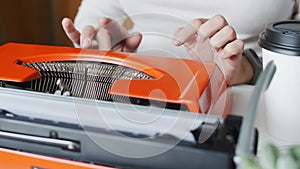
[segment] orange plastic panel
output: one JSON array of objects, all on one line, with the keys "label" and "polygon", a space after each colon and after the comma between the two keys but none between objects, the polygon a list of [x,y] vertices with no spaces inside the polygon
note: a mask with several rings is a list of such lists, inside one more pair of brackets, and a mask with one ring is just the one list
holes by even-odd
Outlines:
[{"label": "orange plastic panel", "polygon": [[216,68],[215,64],[211,63],[203,63],[194,60],[182,59],[158,56],[149,56],[132,53],[119,53],[110,51],[90,50],[84,50],[76,48],[47,46],[24,44],[9,43],[0,47],[0,80],[7,81],[20,82],[29,81],[41,77],[40,73],[36,70],[15,64],[20,61],[24,63],[37,62],[64,61],[83,61],[104,62],[122,65],[125,66],[142,71],[155,78],[150,80],[117,80],[113,85],[109,92],[112,94],[123,95],[138,98],[147,99],[185,105],[189,111],[196,112],[200,112],[199,100],[203,92],[210,82],[210,77]]},{"label": "orange plastic panel", "polygon": [[6,149],[0,148],[0,160],[1,168],[6,169],[33,169],[33,167],[41,168],[46,169],[112,169],[114,168],[103,166],[90,164],[79,162],[68,160],[50,157],[39,155],[23,152],[10,150]]}]

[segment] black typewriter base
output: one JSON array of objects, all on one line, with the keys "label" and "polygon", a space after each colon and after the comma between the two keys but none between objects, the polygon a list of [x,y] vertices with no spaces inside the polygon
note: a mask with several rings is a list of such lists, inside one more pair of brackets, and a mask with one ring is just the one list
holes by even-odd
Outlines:
[{"label": "black typewriter base", "polygon": [[[72,160],[106,166],[122,168],[168,168],[172,169],[177,168],[181,168],[220,169],[235,169],[233,158],[235,154],[235,148],[242,120],[242,117],[232,116],[228,116],[224,125],[219,127],[215,133],[207,142],[200,144],[181,141],[174,147],[170,150],[156,156],[145,158],[128,158],[119,156],[111,153],[103,149],[87,136],[86,130],[105,141],[109,142],[118,148],[124,148],[125,144],[127,150],[149,151],[153,149],[157,149],[162,148],[177,141],[175,138],[168,136],[160,136],[149,139],[135,139],[137,136],[125,138],[106,130],[94,128],[86,128],[83,130],[80,126],[71,124],[61,123],[54,123],[50,121],[46,121],[39,119],[30,119],[25,117],[15,116],[7,116],[7,111],[0,111],[0,132],[5,133],[12,133],[27,136],[34,136],[34,138],[49,138],[59,140],[71,141],[76,146],[72,147],[65,147],[62,145],[57,145],[44,142],[40,140],[32,141],[15,137],[0,136],[0,147],[20,151]],[[130,137],[130,132],[126,134]],[[40,166],[46,168],[48,166]]]}]

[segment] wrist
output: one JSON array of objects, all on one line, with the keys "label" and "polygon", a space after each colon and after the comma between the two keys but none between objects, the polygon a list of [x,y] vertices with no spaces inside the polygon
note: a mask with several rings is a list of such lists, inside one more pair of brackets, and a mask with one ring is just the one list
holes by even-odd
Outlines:
[{"label": "wrist", "polygon": [[[246,71],[245,74],[249,76],[246,83],[252,85],[254,85],[262,70],[262,63],[260,59],[257,55],[255,51],[252,49],[245,49],[243,53],[243,57],[244,59],[248,64],[248,66],[244,65],[245,69],[244,71]],[[250,73],[250,77],[249,75]]]},{"label": "wrist", "polygon": [[235,75],[232,79],[230,85],[246,84],[250,84],[251,81],[254,74],[254,70],[253,70],[252,66],[245,56],[243,55],[241,59],[241,63],[237,69],[237,73]]}]

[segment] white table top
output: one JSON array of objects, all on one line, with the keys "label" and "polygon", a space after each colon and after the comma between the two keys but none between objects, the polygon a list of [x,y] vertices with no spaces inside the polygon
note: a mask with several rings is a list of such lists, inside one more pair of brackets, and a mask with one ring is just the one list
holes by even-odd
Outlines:
[{"label": "white table top", "polygon": [[[264,144],[268,143],[272,143],[276,145],[281,149],[284,149],[291,145],[296,144],[300,144],[300,140],[299,143],[285,141],[277,138],[272,137],[268,132],[267,128],[266,127],[266,115],[264,109],[264,97],[262,97],[260,101],[260,106],[259,104],[256,116],[255,127],[258,129],[259,133],[258,153],[258,155],[260,151]],[[248,102],[254,88],[254,86],[248,85],[238,85],[240,86],[235,86],[230,89],[232,89],[233,97],[233,106],[230,114],[235,115],[243,115],[246,111],[248,104]]]}]

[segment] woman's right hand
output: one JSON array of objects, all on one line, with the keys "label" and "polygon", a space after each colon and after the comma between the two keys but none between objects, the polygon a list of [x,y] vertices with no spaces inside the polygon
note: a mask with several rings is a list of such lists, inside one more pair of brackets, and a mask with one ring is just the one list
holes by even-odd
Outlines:
[{"label": "woman's right hand", "polygon": [[[244,83],[248,83],[251,81],[253,74],[253,70],[251,65],[245,57],[241,57],[244,49],[244,42],[237,38],[236,32],[234,28],[230,26],[224,16],[220,15],[216,15],[211,18],[207,19],[197,18],[192,21],[184,27],[180,28],[175,32],[174,37],[174,45],[179,46],[184,45],[191,57],[197,60],[203,61],[216,62],[219,66],[221,70],[224,74],[226,80],[229,85],[234,85]],[[209,46],[205,46],[205,42],[209,42]],[[210,48],[211,46],[214,50],[212,51]],[[216,53],[212,52],[214,51],[215,49]],[[209,51],[205,52],[202,51]]]},{"label": "woman's right hand", "polygon": [[139,33],[135,33],[129,34],[127,30],[116,21],[109,18],[104,18],[100,19],[98,28],[94,28],[93,26],[88,25],[83,28],[82,32],[78,31],[75,27],[71,19],[65,17],[62,21],[62,25],[65,32],[68,37],[73,43],[75,46],[83,48],[88,49],[110,50],[121,52],[136,52],[137,49],[142,39],[142,35]]}]

